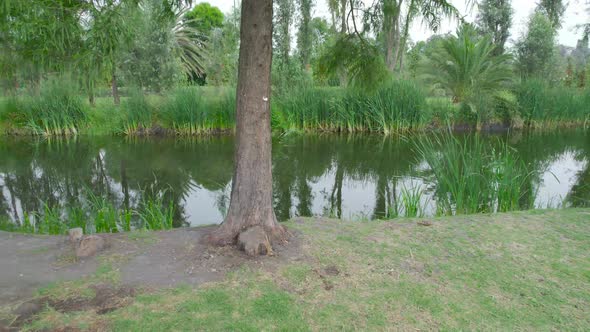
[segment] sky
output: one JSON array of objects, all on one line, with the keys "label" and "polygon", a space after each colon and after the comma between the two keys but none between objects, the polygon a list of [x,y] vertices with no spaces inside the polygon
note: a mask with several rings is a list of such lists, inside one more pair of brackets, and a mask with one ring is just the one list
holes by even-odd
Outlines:
[{"label": "sky", "polygon": [[[568,46],[575,47],[577,42],[581,35],[581,31],[576,31],[575,27],[580,24],[587,22],[590,18],[585,9],[587,5],[583,4],[585,0],[569,0],[569,5],[564,17],[564,22],[563,27],[559,32],[558,43]],[[511,31],[511,41],[516,40],[521,34],[525,28],[529,16],[536,6],[537,1],[533,0],[513,0],[512,5],[515,11],[513,19],[513,27]],[[411,28],[410,35],[413,41],[425,40],[434,33],[429,31],[416,22]],[[236,0],[197,0],[196,3],[203,2],[209,2],[211,5],[219,7],[223,13],[229,13]],[[477,8],[468,11],[464,0],[450,0],[464,15],[467,14],[466,20],[473,22],[477,14]],[[327,5],[327,0],[316,0],[313,16],[329,17],[329,13]],[[444,33],[456,31],[457,22],[447,21],[437,33]]]}]

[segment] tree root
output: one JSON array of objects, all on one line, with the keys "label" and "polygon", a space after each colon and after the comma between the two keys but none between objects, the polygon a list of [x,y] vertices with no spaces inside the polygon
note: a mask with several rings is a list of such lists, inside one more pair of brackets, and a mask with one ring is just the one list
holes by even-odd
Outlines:
[{"label": "tree root", "polygon": [[211,245],[220,246],[237,245],[239,249],[243,251],[250,256],[269,255],[273,255],[273,244],[282,244],[287,241],[289,234],[284,226],[277,224],[277,226],[270,229],[266,229],[260,225],[254,225],[242,230],[234,230],[229,227],[222,225],[206,238],[207,243]]}]

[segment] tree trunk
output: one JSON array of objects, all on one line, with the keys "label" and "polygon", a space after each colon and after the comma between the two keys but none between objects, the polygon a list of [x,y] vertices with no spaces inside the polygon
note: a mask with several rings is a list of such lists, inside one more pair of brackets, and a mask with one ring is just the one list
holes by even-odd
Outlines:
[{"label": "tree trunk", "polygon": [[95,97],[93,92],[89,92],[88,95],[88,99],[90,106],[95,107]]},{"label": "tree trunk", "polygon": [[343,36],[344,35],[347,33],[347,22],[346,18],[347,18],[346,8],[347,0],[340,0],[341,4],[341,10],[340,8],[341,14],[341,28],[340,32]]},{"label": "tree trunk", "polygon": [[385,35],[385,62],[390,72],[394,72],[397,63],[401,36],[400,35],[400,23],[401,5],[403,0],[389,0],[384,7],[384,23],[383,27]]},{"label": "tree trunk", "polygon": [[226,218],[219,228],[208,237],[210,243],[218,245],[228,245],[236,243],[249,255],[270,254],[272,250],[271,244],[285,241],[287,234],[283,226],[278,223],[273,209],[271,148],[270,107],[270,86],[272,55],[272,25],[273,9],[272,0],[244,0],[242,4],[237,96],[236,150],[234,156],[234,171],[230,204]]},{"label": "tree trunk", "polygon": [[16,75],[15,75],[13,79],[13,84],[14,88],[15,96],[18,95],[18,91],[20,87],[18,79]]},{"label": "tree trunk", "polygon": [[112,93],[115,106],[120,104],[120,98],[118,89],[117,78],[115,72],[116,71],[113,71],[112,76]]}]

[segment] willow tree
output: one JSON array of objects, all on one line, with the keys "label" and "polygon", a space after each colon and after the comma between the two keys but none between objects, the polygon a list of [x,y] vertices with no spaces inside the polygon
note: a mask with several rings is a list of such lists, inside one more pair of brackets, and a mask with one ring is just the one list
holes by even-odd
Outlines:
[{"label": "willow tree", "polygon": [[85,84],[89,97],[90,104],[94,104],[94,83],[103,75],[108,72],[106,75],[110,77],[112,94],[115,106],[119,104],[120,100],[118,88],[117,70],[118,66],[117,59],[122,47],[131,41],[132,32],[128,22],[128,16],[126,15],[134,4],[130,1],[122,1],[106,0],[103,2],[92,3],[89,7],[87,15],[89,19],[85,42],[85,51],[83,54],[81,64],[85,72]]},{"label": "willow tree", "polygon": [[234,158],[234,171],[230,204],[227,215],[221,226],[209,236],[209,242],[219,245],[228,245],[236,243],[249,255],[272,254],[272,244],[284,241],[287,235],[285,228],[278,223],[273,209],[271,150],[270,105],[271,83],[273,0],[244,0],[242,4],[241,19],[239,63],[238,67],[236,143]]}]

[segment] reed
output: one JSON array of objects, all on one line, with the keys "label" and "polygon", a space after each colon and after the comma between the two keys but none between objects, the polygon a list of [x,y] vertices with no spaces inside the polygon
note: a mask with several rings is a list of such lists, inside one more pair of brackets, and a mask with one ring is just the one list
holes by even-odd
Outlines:
[{"label": "reed", "polygon": [[68,229],[79,227],[83,229],[85,234],[126,232],[137,229],[164,230],[173,228],[175,208],[172,202],[165,204],[163,200],[164,193],[154,198],[144,197],[137,209],[130,209],[118,208],[106,198],[89,193],[89,199],[84,208],[80,207],[65,208],[55,205],[44,203],[41,211],[26,212],[21,220],[15,222],[4,219],[0,219],[0,230],[15,232],[36,234],[62,235],[67,233]]},{"label": "reed", "polygon": [[76,135],[87,124],[88,112],[80,96],[76,85],[66,78],[56,78],[41,82],[38,94],[34,96],[12,97],[0,104],[0,121],[20,131],[28,134],[50,136],[61,136]]},{"label": "reed", "polygon": [[533,173],[525,163],[520,160],[515,152],[507,144],[498,141],[495,145],[484,141],[477,136],[468,136],[464,140],[447,133],[438,135],[421,137],[415,144],[415,148],[419,156],[428,163],[437,184],[436,195],[438,212],[446,215],[507,211],[526,209],[532,207],[535,193],[531,182]]},{"label": "reed", "polygon": [[129,93],[129,97],[122,102],[122,110],[125,115],[125,119],[121,130],[124,135],[132,135],[152,126],[153,122],[154,109],[147,100],[141,89],[131,89]]},{"label": "reed", "polygon": [[141,204],[141,208],[136,211],[142,224],[143,228],[150,230],[165,230],[172,229],[173,227],[175,208],[172,202],[166,205],[163,200],[164,195],[160,195],[157,197],[144,199]]},{"label": "reed", "polygon": [[277,96],[273,111],[273,125],[284,131],[291,131],[295,130],[304,131],[353,132],[377,132],[386,134],[414,129],[425,122],[424,111],[426,104],[425,94],[412,82],[395,80],[390,82],[373,92],[348,89],[302,87],[288,93]]},{"label": "reed", "polygon": [[587,90],[583,90],[561,86],[550,87],[547,83],[540,80],[527,80],[517,87],[517,97],[520,114],[523,119],[526,126],[534,128],[553,128],[563,126],[587,123],[590,118],[590,94]]},{"label": "reed", "polygon": [[181,87],[174,90],[171,96],[162,108],[161,113],[163,119],[167,126],[171,127],[179,135],[196,135],[231,129],[235,124],[235,98],[231,92],[225,92],[218,96],[211,96],[205,97],[200,88],[194,87]]},{"label": "reed", "polygon": [[402,187],[400,195],[401,205],[404,217],[421,217],[424,213],[424,209],[422,203],[422,199],[424,195],[424,190],[422,186],[416,185],[409,188],[405,186]]}]

